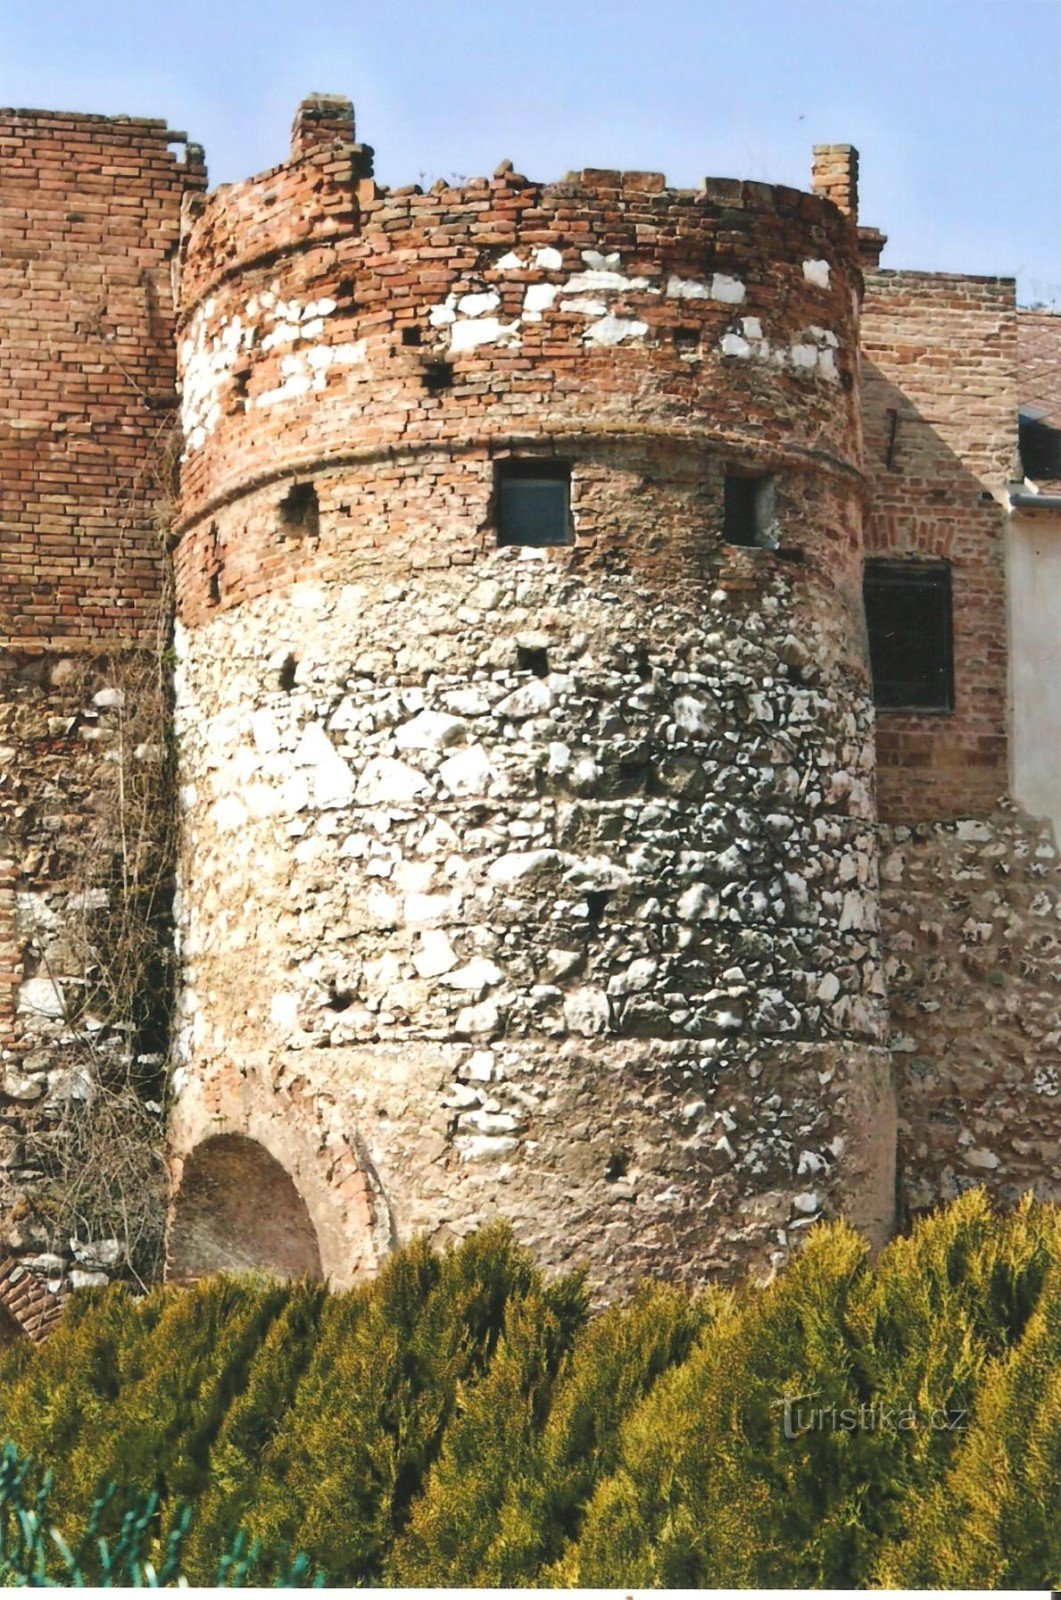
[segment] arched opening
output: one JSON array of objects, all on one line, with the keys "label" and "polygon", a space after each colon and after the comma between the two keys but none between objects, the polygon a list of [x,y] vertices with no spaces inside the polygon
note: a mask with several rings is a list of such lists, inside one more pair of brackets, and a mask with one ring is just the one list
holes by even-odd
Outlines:
[{"label": "arched opening", "polygon": [[209,1138],[193,1150],[185,1163],[180,1189],[175,1198],[169,1237],[168,1272],[169,1281],[186,1283],[211,1272],[265,1271],[283,1278],[323,1276],[318,1238],[303,1198],[285,1168],[256,1141],[230,1133]]}]

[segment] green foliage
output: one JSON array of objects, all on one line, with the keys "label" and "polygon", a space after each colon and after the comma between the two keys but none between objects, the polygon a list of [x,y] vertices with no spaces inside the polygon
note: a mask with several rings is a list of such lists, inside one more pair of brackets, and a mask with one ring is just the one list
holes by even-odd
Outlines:
[{"label": "green foliage", "polygon": [[1049,1273],[1061,1263],[1057,1212],[1027,1204],[1005,1220],[993,1219],[982,1194],[969,1194],[890,1246],[871,1270],[862,1241],[842,1225],[815,1230],[800,1258],[761,1295],[746,1295],[708,1330],[686,1363],[653,1390],[627,1427],[616,1472],[598,1489],[579,1542],[564,1568],[565,1581],[582,1586],[862,1586],[871,1581],[881,1547],[895,1536],[952,1463],[996,1354],[1019,1341]]},{"label": "green foliage", "polygon": [[438,1450],[461,1385],[478,1381],[489,1365],[511,1306],[536,1291],[539,1279],[527,1254],[516,1247],[505,1228],[487,1228],[458,1249],[437,1256],[421,1243],[393,1255],[369,1291],[352,1297],[346,1316],[340,1299],[335,1334],[325,1340],[295,1393],[292,1410],[298,1424],[285,1431],[261,1462],[257,1507],[248,1514],[247,1525],[266,1545],[294,1539],[339,1583],[380,1582],[383,1561]]},{"label": "green foliage", "polygon": [[[1061,1562],[1061,1212],[1029,1202],[998,1218],[978,1192],[926,1219],[871,1263],[863,1240],[843,1224],[813,1229],[795,1261],[768,1288],[699,1295],[648,1284],[627,1304],[590,1317],[580,1276],[546,1283],[504,1227],[491,1227],[441,1255],[419,1242],[393,1254],[374,1283],[340,1295],[313,1284],[225,1276],[139,1299],[117,1288],[77,1299],[61,1329],[39,1351],[11,1350],[0,1360],[0,1433],[18,1446],[0,1458],[0,1581],[125,1582],[242,1582],[248,1573],[306,1582],[286,1555],[297,1548],[333,1584],[620,1587],[1057,1587]],[[54,1489],[24,1462],[30,1455],[56,1476]]]},{"label": "green foliage", "polygon": [[529,1294],[513,1306],[489,1368],[477,1383],[460,1387],[455,1418],[404,1537],[399,1538],[392,1563],[392,1581],[407,1586],[476,1585],[509,1484],[521,1485],[536,1454],[536,1440],[547,1417],[553,1379],[586,1315],[579,1282]]},{"label": "green foliage", "polygon": [[913,1509],[907,1536],[879,1557],[876,1581],[889,1586],[939,1588],[1061,1588],[1061,1260],[1057,1260],[1019,1344],[993,1364],[986,1376],[968,1438],[943,1480]]},{"label": "green foliage", "polygon": [[[115,1535],[108,1539],[100,1530],[112,1495],[109,1490],[95,1498],[79,1544],[73,1549],[50,1520],[51,1478],[37,1481],[32,1462],[21,1458],[9,1442],[0,1453],[0,1583],[10,1586],[49,1586],[144,1587],[183,1586],[187,1581],[181,1569],[183,1546],[192,1518],[188,1506],[177,1510],[169,1536],[161,1543],[153,1533],[159,1514],[159,1496],[153,1492],[132,1506],[123,1517]],[[323,1586],[323,1575],[313,1575],[305,1557],[269,1564],[262,1561],[260,1548],[239,1531],[221,1550],[211,1581],[215,1587],[244,1586],[249,1579],[260,1582],[272,1573],[274,1587]]]}]

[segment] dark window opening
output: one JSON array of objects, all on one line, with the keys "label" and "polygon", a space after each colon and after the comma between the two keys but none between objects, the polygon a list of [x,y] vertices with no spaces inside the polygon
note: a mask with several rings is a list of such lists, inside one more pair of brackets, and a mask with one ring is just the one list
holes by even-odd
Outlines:
[{"label": "dark window opening", "polygon": [[1021,466],[1026,477],[1033,479],[1061,479],[1061,429],[1051,425],[1039,407],[1021,407],[1018,419]]},{"label": "dark window opening", "polygon": [[291,537],[297,536],[315,538],[319,536],[320,526],[318,497],[312,482],[293,485],[279,507],[281,524],[284,535]]},{"label": "dark window opening", "polygon": [[415,347],[421,345],[421,331],[419,327],[413,326],[406,326],[401,329],[401,342],[403,346],[411,346]]},{"label": "dark window opening", "polygon": [[881,708],[944,711],[954,709],[951,572],[947,564],[869,562],[865,567],[864,596],[875,702]]},{"label": "dark window opening", "polygon": [[496,484],[498,545],[544,547],[568,545],[574,543],[570,511],[570,468],[566,465],[554,462],[513,459],[498,463]]},{"label": "dark window opening", "polygon": [[295,688],[297,663],[294,654],[288,654],[281,666],[278,675],[278,686],[282,692],[289,693]]},{"label": "dark window opening", "polygon": [[542,647],[525,646],[517,645],[517,670],[527,671],[538,677],[543,678],[548,676],[550,671],[547,650]]},{"label": "dark window opening", "polygon": [[584,897],[587,907],[587,917],[590,924],[599,925],[603,919],[605,911],[611,897],[611,891],[601,890],[590,890],[585,893]]},{"label": "dark window opening", "polygon": [[729,544],[742,547],[776,549],[778,544],[778,531],[776,517],[776,493],[773,479],[768,476],[749,476],[727,473],[724,484],[723,541]]},{"label": "dark window opening", "polygon": [[221,581],[223,566],[223,557],[217,524],[212,524],[209,530],[208,539],[207,562],[208,602],[210,606],[220,605],[221,595]]},{"label": "dark window opening", "polygon": [[696,328],[687,326],[679,326],[675,328],[673,337],[676,350],[681,356],[696,353],[700,345],[700,334]]}]

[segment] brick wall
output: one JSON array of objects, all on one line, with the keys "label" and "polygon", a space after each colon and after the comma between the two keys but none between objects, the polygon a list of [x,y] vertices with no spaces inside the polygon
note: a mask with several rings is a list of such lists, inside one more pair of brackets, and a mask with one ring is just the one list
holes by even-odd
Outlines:
[{"label": "brick wall", "polygon": [[864,537],[867,556],[942,558],[951,563],[954,617],[955,706],[952,714],[879,711],[877,742],[880,811],[884,821],[926,820],[988,814],[1007,789],[1007,686],[1003,491],[1013,474],[1016,439],[1016,319],[1013,280],[907,272],[868,275],[862,322],[862,391],[866,470],[871,490]]},{"label": "brick wall", "polygon": [[184,140],[158,121],[0,109],[0,644],[59,649],[111,642],[140,632],[158,590],[158,541],[153,529],[154,460],[175,404],[170,261],[177,244],[181,193],[205,187],[205,170],[197,147],[185,146],[183,162],[171,146]]}]

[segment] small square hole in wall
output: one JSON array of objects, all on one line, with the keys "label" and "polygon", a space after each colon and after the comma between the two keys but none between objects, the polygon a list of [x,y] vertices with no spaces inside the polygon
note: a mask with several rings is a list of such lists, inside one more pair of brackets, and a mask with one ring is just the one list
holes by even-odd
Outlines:
[{"label": "small square hole in wall", "polygon": [[429,363],[423,368],[422,379],[423,385],[430,395],[435,395],[453,387],[453,370],[447,361],[434,361]]},{"label": "small square hole in wall", "polygon": [[731,545],[775,550],[780,542],[776,515],[776,491],[772,476],[726,473],[724,485],[723,541]]},{"label": "small square hole in wall", "polygon": [[281,529],[285,537],[299,537],[318,538],[320,529],[318,496],[312,483],[295,483],[280,503],[279,509]]},{"label": "small square hole in wall", "polygon": [[414,325],[406,325],[401,330],[401,342],[403,346],[412,347],[418,347],[421,343],[421,332],[420,328]]},{"label": "small square hole in wall", "polygon": [[495,483],[498,545],[541,547],[571,545],[574,541],[570,509],[570,466],[560,462],[511,458],[497,464]]}]

